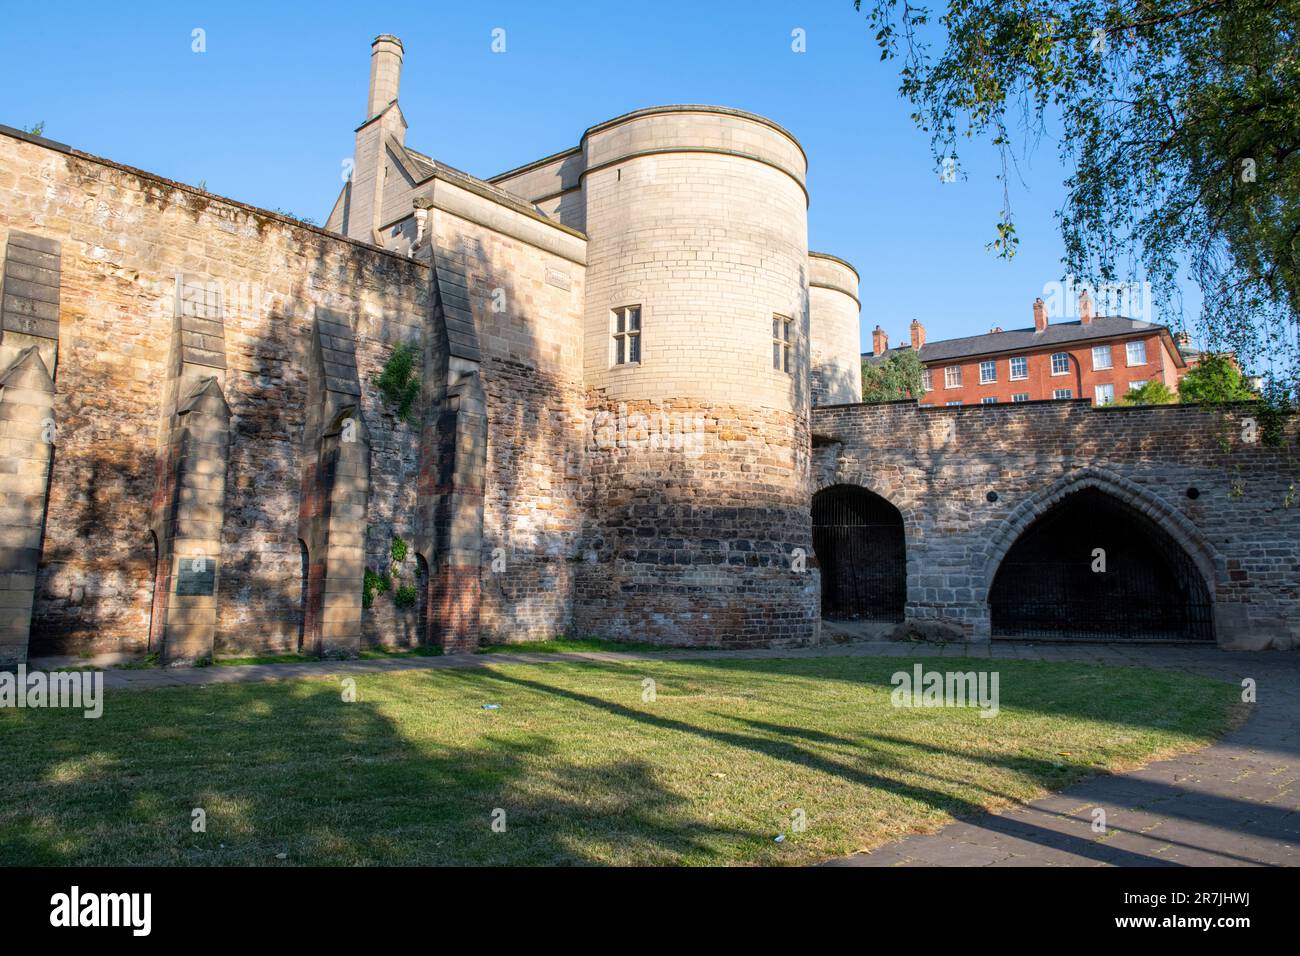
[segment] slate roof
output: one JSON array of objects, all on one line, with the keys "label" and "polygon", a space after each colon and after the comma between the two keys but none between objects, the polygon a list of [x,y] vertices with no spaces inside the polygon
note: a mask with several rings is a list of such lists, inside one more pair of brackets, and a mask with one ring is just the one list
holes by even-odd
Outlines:
[{"label": "slate roof", "polygon": [[[918,352],[918,358],[924,363],[989,355],[1033,351],[1048,347],[1159,331],[1168,336],[1168,327],[1120,316],[1099,316],[1086,326],[1079,321],[1051,323],[1044,332],[1038,332],[1031,327],[928,342]],[[873,365],[896,353],[911,349],[910,343],[886,350],[880,357],[865,352],[861,359]]]}]

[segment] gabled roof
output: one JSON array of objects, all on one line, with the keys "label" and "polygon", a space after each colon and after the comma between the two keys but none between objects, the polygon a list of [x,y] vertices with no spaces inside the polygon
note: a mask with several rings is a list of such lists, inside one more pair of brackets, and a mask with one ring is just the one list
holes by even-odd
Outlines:
[{"label": "gabled roof", "polygon": [[[1087,324],[1077,321],[1049,324],[1042,333],[1031,327],[928,342],[918,350],[918,358],[924,363],[987,355],[1033,351],[1052,346],[1158,332],[1173,340],[1165,326],[1119,316],[1100,316]],[[880,356],[863,353],[863,360],[874,365],[891,355],[912,348],[909,344],[887,350]],[[1171,345],[1171,352],[1178,356],[1178,349]]]}]

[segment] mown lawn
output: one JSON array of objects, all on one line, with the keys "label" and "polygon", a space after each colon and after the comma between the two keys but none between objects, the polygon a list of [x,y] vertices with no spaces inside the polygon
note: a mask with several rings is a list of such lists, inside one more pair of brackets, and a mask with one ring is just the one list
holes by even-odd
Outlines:
[{"label": "mown lawn", "polygon": [[[1241,718],[1233,685],[1185,674],[1052,663],[931,659],[925,665],[941,672],[995,666],[1000,675],[1001,714],[984,720],[975,709],[891,707],[889,675],[914,663],[906,658],[823,658],[819,659],[562,663],[356,675],[356,702],[343,702],[340,678],[110,693],[100,720],[57,710],[0,710],[0,862],[8,864],[646,864],[809,863],[940,826],[955,816],[1034,797],[1092,774],[1203,746]],[[206,812],[206,833],[191,829],[194,809]],[[492,829],[495,810],[504,810],[504,833]],[[644,700],[647,677],[655,682],[653,700]]]},{"label": "mown lawn", "polygon": [[616,641],[597,638],[560,638],[560,639],[511,643],[483,644],[478,648],[477,653],[484,654],[514,653],[521,654],[589,652],[657,652],[691,650],[696,648],[686,648],[660,644]]}]

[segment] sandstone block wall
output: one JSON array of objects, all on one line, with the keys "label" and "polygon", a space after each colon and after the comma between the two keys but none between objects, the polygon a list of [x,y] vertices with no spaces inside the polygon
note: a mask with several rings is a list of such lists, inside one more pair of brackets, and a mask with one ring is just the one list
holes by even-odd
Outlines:
[{"label": "sandstone block wall", "polygon": [[458,256],[464,265],[469,307],[477,329],[487,418],[481,566],[481,635],[487,640],[502,642],[552,638],[566,631],[572,618],[573,562],[582,530],[583,432],[585,425],[581,354],[585,267],[579,260],[585,243],[574,239],[567,257],[518,237],[474,222],[472,206],[462,215],[434,207],[429,221],[436,255]]},{"label": "sandstone block wall", "polygon": [[1142,511],[1178,542],[1202,571],[1215,604],[1214,623],[1219,644],[1238,648],[1300,647],[1300,452],[1297,448],[1297,422],[1292,418],[1280,448],[1246,440],[1243,420],[1255,414],[1249,403],[1218,411],[1183,405],[1098,409],[1081,400],[954,408],[924,408],[910,402],[816,408],[813,414],[815,489],[841,484],[857,484],[889,500],[903,515],[907,553],[907,616],[955,621],[974,640],[990,637],[988,592],[1002,557],[1033,520],[1071,491],[1095,487]]},{"label": "sandstone block wall", "polygon": [[[159,648],[171,604],[176,622],[211,628],[194,646],[219,654],[281,652],[327,645],[331,619],[340,620],[340,654],[354,650],[357,626],[363,641],[409,644],[422,640],[427,601],[402,609],[388,592],[360,610],[360,570],[396,571],[394,586],[426,587],[428,570],[413,552],[394,568],[393,540],[415,541],[422,407],[405,423],[374,384],[397,343],[411,345],[421,357],[431,309],[428,265],[324,233],[106,161],[20,138],[0,136],[0,239],[18,231],[63,246],[62,299],[56,306],[61,387],[51,398],[63,430],[51,484],[48,530],[35,584],[34,651],[145,651]],[[442,194],[429,212],[425,241],[461,262],[471,312],[483,344],[482,380],[491,435],[484,448],[483,633],[498,641],[553,637],[571,623],[573,556],[578,552],[584,411],[580,349],[584,278],[581,238],[566,233],[543,248],[549,226],[470,193]],[[157,532],[177,528],[174,505],[191,502],[215,533],[213,595],[175,594],[184,555]],[[189,451],[198,432],[177,433],[177,408],[203,396],[204,371],[229,408],[228,433],[217,446],[227,465],[201,464]],[[350,330],[351,385],[341,386],[333,364],[313,355],[313,325],[321,316]],[[220,307],[211,315],[180,315],[177,304],[188,286],[210,290]],[[314,549],[344,547],[356,565],[330,581]],[[352,416],[370,455],[349,465],[344,433]],[[298,526],[303,502],[328,531],[308,542]],[[313,619],[307,602],[315,571],[321,602]],[[323,336],[328,356],[345,337],[330,327]],[[362,480],[369,469],[368,490],[340,490],[340,481]],[[178,478],[182,459],[198,468]],[[159,584],[173,600],[154,600]]]},{"label": "sandstone block wall", "polygon": [[800,557],[811,555],[806,425],[791,413],[693,401],[613,402],[593,394],[588,408],[593,426],[588,436],[588,515],[582,560],[577,565],[575,620],[579,633],[629,640],[704,646],[748,647],[812,644],[819,635],[818,573]]},{"label": "sandstone block wall", "polygon": [[148,650],[156,554],[150,516],[157,480],[155,471],[174,324],[177,274],[199,275],[222,289],[230,443],[224,493],[225,519],[220,541],[215,650],[219,653],[296,650],[302,629],[303,561],[297,522],[311,323],[317,306],[337,310],[355,324],[362,411],[375,453],[372,522],[381,525],[414,506],[415,440],[377,393],[372,382],[396,341],[417,341],[427,307],[428,267],[100,159],[10,135],[0,135],[0,241],[18,230],[62,243],[62,291],[58,315],[59,369],[53,416],[60,422],[33,618],[32,653]]}]

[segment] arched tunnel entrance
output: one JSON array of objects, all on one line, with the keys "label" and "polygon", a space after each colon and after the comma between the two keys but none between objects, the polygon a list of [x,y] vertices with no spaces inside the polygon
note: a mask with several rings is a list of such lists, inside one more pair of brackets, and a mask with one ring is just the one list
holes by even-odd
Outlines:
[{"label": "arched tunnel entrance", "polygon": [[989,597],[993,638],[1059,640],[1213,641],[1212,597],[1199,569],[1179,544],[1152,519],[1114,497],[1094,488],[1068,495],[1030,525],[1008,551],[997,572]]},{"label": "arched tunnel entrance", "polygon": [[835,485],[818,492],[812,502],[813,545],[821,573],[822,617],[829,620],[859,620],[898,622],[903,621],[906,596],[906,569],[904,528],[901,513],[884,498],[858,486]]}]

